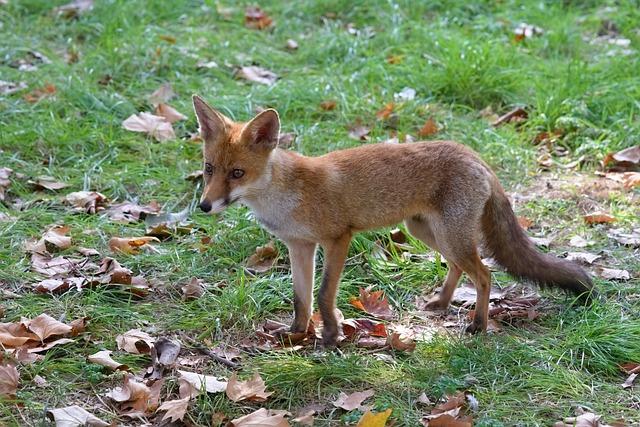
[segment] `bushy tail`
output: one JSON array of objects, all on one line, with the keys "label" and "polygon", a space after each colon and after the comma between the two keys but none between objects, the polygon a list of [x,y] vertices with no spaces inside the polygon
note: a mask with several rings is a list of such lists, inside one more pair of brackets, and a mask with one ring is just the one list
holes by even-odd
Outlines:
[{"label": "bushy tail", "polygon": [[501,187],[496,183],[493,189],[493,194],[486,204],[482,218],[482,229],[486,246],[494,259],[512,275],[519,278],[527,279],[541,286],[554,286],[581,296],[581,299],[587,302],[596,296],[590,276],[578,265],[570,261],[539,252],[519,224],[508,199]]}]

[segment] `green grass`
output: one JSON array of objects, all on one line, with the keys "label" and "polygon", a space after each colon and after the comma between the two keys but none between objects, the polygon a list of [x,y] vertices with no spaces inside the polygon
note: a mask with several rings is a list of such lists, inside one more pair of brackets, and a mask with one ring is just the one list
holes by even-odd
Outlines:
[{"label": "green grass", "polygon": [[[216,217],[194,213],[189,217],[199,231],[163,242],[160,253],[115,256],[122,264],[152,280],[157,290],[142,300],[115,289],[100,288],[52,297],[33,294],[29,286],[39,280],[22,248],[26,239],[39,236],[50,224],[69,224],[74,246],[94,247],[107,256],[109,237],[143,235],[144,224],[117,224],[99,215],[74,214],[60,200],[67,191],[98,190],[113,200],[159,201],[165,211],[179,211],[197,201],[200,188],[183,178],[201,166],[200,145],[187,140],[197,126],[190,104],[191,93],[198,93],[230,117],[245,121],[261,106],[279,110],[284,131],[298,134],[293,149],[310,156],[362,144],[347,137],[349,125],[359,120],[371,127],[371,142],[386,140],[395,132],[374,116],[406,86],[418,91],[415,100],[396,105],[398,135],[415,135],[427,118],[435,119],[441,131],[430,138],[455,139],[476,149],[494,168],[507,189],[519,192],[540,179],[533,140],[540,131],[564,130],[560,145],[569,150],[571,159],[585,155],[582,173],[591,176],[605,154],[640,143],[639,10],[635,2],[433,1],[371,1],[263,2],[259,5],[276,21],[273,30],[259,31],[243,27],[244,2],[218,5],[234,7],[229,19],[217,11],[218,2],[186,0],[172,2],[98,1],[92,11],[72,20],[57,17],[50,11],[62,1],[12,0],[0,7],[0,80],[26,83],[28,89],[0,97],[0,164],[26,176],[14,178],[1,211],[16,220],[0,223],[0,285],[22,296],[0,302],[5,309],[4,323],[45,313],[68,320],[88,315],[91,320],[85,339],[50,350],[42,362],[20,368],[22,382],[16,401],[0,400],[0,425],[43,425],[43,409],[90,401],[121,382],[121,377],[86,362],[86,356],[102,348],[115,349],[115,335],[136,327],[158,336],[184,333],[199,341],[235,343],[250,336],[263,319],[288,317],[292,309],[291,275],[286,267],[253,277],[241,267],[247,256],[271,237],[238,206]],[[506,327],[499,335],[474,337],[443,335],[419,345],[413,354],[394,354],[394,364],[349,346],[334,354],[311,350],[244,355],[241,376],[259,371],[274,394],[264,406],[294,411],[312,402],[328,405],[315,425],[336,425],[359,419],[330,406],[338,392],[376,388],[375,409],[394,408],[395,425],[414,425],[430,410],[415,401],[423,391],[433,400],[457,390],[468,390],[478,399],[477,426],[549,425],[585,405],[612,421],[623,416],[630,425],[639,423],[637,389],[623,390],[619,364],[640,359],[640,264],[632,249],[616,246],[606,236],[607,226],[587,227],[582,220],[586,195],[567,176],[566,198],[548,199],[544,191],[516,208],[535,222],[533,232],[556,237],[550,250],[562,254],[574,234],[596,242],[589,252],[604,251],[606,265],[628,269],[635,277],[627,282],[596,281],[605,299],[591,308],[570,307],[570,298],[545,292],[550,307],[541,318],[523,327]],[[337,304],[347,316],[359,315],[347,301],[363,286],[382,288],[401,314],[414,309],[414,297],[439,285],[447,270],[433,261],[407,261],[395,253],[386,264],[371,256],[376,240],[389,238],[385,230],[361,234],[353,241]],[[160,143],[122,129],[121,122],[134,112],[151,110],[146,97],[163,82],[170,82],[178,96],[169,103],[190,118],[175,125],[178,140]],[[235,418],[259,406],[231,403],[224,395],[206,395],[194,402],[187,417],[196,425],[209,425],[216,410]],[[638,228],[638,189],[595,200],[618,217],[617,227]],[[523,126],[492,127],[478,112],[488,106],[500,114],[516,105],[527,106],[529,118]],[[234,67],[253,64],[275,71],[281,78],[271,88],[234,79]],[[605,19],[612,20],[635,52],[628,56],[612,45],[591,43]],[[211,284],[225,282],[195,301],[182,302],[180,287],[195,276]],[[71,185],[59,193],[32,191],[26,179],[48,174]],[[10,66],[32,50],[41,52],[52,61],[29,73]],[[543,27],[544,35],[514,43],[513,29],[522,21]],[[57,94],[33,104],[24,101],[23,94],[49,83],[56,85]],[[147,356],[127,356],[121,352],[115,357],[142,371],[150,362]],[[216,364],[204,364],[201,371],[223,376],[230,374]],[[215,61],[219,68],[197,70],[199,60]],[[31,381],[36,374],[47,378],[49,385],[40,389]],[[284,46],[289,37],[299,41],[299,50],[289,52]],[[64,51],[79,52],[79,61],[67,65]],[[318,105],[325,100],[336,100],[336,110],[324,111]],[[205,234],[213,240],[203,253],[196,248]],[[425,253],[425,245],[410,239],[412,253]],[[513,280],[497,273],[494,279],[503,286]],[[283,266],[288,264],[285,247],[278,242]],[[403,58],[397,65],[386,62],[392,54]],[[354,36],[345,29],[350,22],[360,32]],[[116,413],[108,409],[99,416],[110,420]],[[170,381],[166,391],[177,392],[177,385]],[[107,74],[112,78],[108,85],[99,83]],[[175,36],[175,45],[160,36]]]}]

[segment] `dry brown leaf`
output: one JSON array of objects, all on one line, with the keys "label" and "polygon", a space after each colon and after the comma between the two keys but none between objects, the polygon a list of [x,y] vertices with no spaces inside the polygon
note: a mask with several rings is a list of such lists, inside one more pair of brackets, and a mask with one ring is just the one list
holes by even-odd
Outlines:
[{"label": "dry brown leaf", "polygon": [[611,223],[616,221],[617,219],[610,214],[605,212],[593,212],[595,213],[588,214],[583,216],[584,221],[588,224],[593,225],[591,224],[596,224]]},{"label": "dry brown leaf", "polygon": [[119,252],[130,254],[135,254],[139,253],[141,249],[149,249],[153,250],[153,247],[148,243],[153,242],[161,242],[158,238],[150,236],[144,236],[142,237],[133,237],[129,238],[113,237],[108,241],[108,245],[111,251],[116,253]]},{"label": "dry brown leaf", "polygon": [[134,354],[143,354],[150,353],[152,347],[155,341],[155,339],[148,334],[138,329],[132,329],[116,337],[118,349]]},{"label": "dry brown leaf", "polygon": [[54,336],[62,336],[71,333],[72,327],[57,320],[48,315],[43,313],[30,321],[26,319],[22,321],[25,327],[32,332],[43,342],[48,338]]},{"label": "dry brown leaf", "polygon": [[166,411],[166,413],[162,419],[163,421],[168,419],[172,422],[175,422],[179,420],[182,420],[186,413],[188,408],[190,399],[189,397],[185,397],[185,398],[167,401],[162,404],[156,411]]},{"label": "dry brown leaf", "polygon": [[384,295],[384,291],[371,291],[368,289],[360,288],[360,298],[352,297],[350,301],[351,305],[361,310],[378,318],[388,320],[394,318],[395,314],[389,304],[388,300]]},{"label": "dry brown leaf", "polygon": [[130,131],[146,133],[160,142],[168,140],[175,139],[176,135],[170,122],[166,121],[164,117],[157,116],[146,112],[140,112],[142,113],[130,115],[122,124],[125,129]]},{"label": "dry brown leaf", "polygon": [[33,180],[29,180],[27,183],[33,186],[35,190],[39,191],[44,190],[56,191],[63,188],[67,187],[68,185],[62,182],[55,180],[55,178],[47,176],[40,176]]},{"label": "dry brown leaf", "polygon": [[472,427],[472,423],[469,419],[469,417],[465,417],[464,419],[456,419],[453,415],[446,413],[437,415],[425,417],[422,422],[424,426],[429,427]]},{"label": "dry brown leaf", "polygon": [[526,217],[518,216],[517,219],[520,226],[524,229],[528,229],[533,225],[533,221],[530,219]]},{"label": "dry brown leaf", "polygon": [[630,189],[632,188],[639,187],[640,185],[640,172],[625,172],[623,175],[623,184],[624,188]]},{"label": "dry brown leaf", "polygon": [[108,204],[108,198],[104,195],[98,192],[92,191],[81,191],[69,193],[64,199],[64,201],[75,208],[76,210],[90,214],[94,214],[101,211],[105,210]]},{"label": "dry brown leaf", "polygon": [[261,30],[267,29],[271,26],[273,22],[271,18],[259,7],[255,6],[250,6],[245,9],[245,26],[249,28]]},{"label": "dry brown leaf", "polygon": [[226,390],[226,394],[228,398],[235,402],[246,400],[260,402],[266,401],[267,398],[274,393],[265,391],[266,387],[265,383],[258,373],[255,373],[251,379],[246,381],[238,381],[237,374],[235,371],[229,379]]},{"label": "dry brown leaf", "polygon": [[567,260],[574,261],[578,261],[589,265],[593,264],[593,262],[602,257],[599,255],[582,252],[568,252],[566,258]]},{"label": "dry brown leaf", "polygon": [[388,419],[392,413],[392,409],[390,408],[382,412],[374,413],[370,411],[366,411],[363,415],[358,422],[356,427],[385,427]]},{"label": "dry brown leaf", "polygon": [[169,339],[165,337],[161,337],[156,341],[151,349],[152,366],[148,368],[144,376],[146,379],[155,380],[163,377],[165,369],[174,366],[181,350],[181,346],[180,342]]},{"label": "dry brown leaf", "polygon": [[40,88],[37,88],[26,94],[22,96],[24,100],[30,103],[36,103],[44,99],[55,95],[57,91],[56,86],[50,83]]},{"label": "dry brown leaf", "polygon": [[73,259],[61,256],[54,257],[48,253],[42,253],[34,252],[31,257],[31,264],[33,271],[37,272],[48,277],[55,277],[59,275],[67,274],[77,269],[81,260]]},{"label": "dry brown leaf", "polygon": [[192,300],[200,298],[204,293],[205,290],[203,285],[203,281],[199,279],[194,277],[190,281],[189,283],[181,287],[183,294],[183,300]]},{"label": "dry brown leaf", "polygon": [[291,420],[293,423],[305,426],[313,426],[314,424],[314,415],[318,412],[314,409],[309,409],[305,411],[304,411],[299,415]]},{"label": "dry brown leaf", "polygon": [[369,139],[369,134],[371,130],[368,126],[362,125],[361,123],[357,123],[349,127],[348,136],[353,139],[359,141],[365,141]]},{"label": "dry brown leaf", "polygon": [[236,76],[245,80],[270,86],[274,84],[278,80],[278,76],[273,72],[263,68],[256,66],[243,66],[237,71]]},{"label": "dry brown leaf", "polygon": [[106,396],[117,402],[121,412],[144,413],[156,409],[152,403],[152,393],[149,387],[138,381],[130,374],[125,374],[123,386],[112,389]]},{"label": "dry brown leaf", "polygon": [[429,118],[424,124],[418,132],[418,136],[422,138],[431,136],[432,135],[436,134],[439,130],[437,125],[433,118]]},{"label": "dry brown leaf", "polygon": [[595,414],[591,412],[586,412],[581,414],[576,417],[572,417],[566,418],[562,421],[559,421],[554,424],[554,427],[614,427],[604,423],[601,420],[601,416]]},{"label": "dry brown leaf", "polygon": [[327,100],[323,101],[319,104],[321,109],[326,111],[330,111],[335,109],[337,106],[337,102],[334,100]]},{"label": "dry brown leaf", "polygon": [[616,153],[610,153],[603,159],[603,165],[608,171],[619,172],[632,171],[637,170],[640,165],[640,144],[620,151]]},{"label": "dry brown leaf", "polygon": [[202,180],[204,174],[202,170],[200,169],[191,173],[185,177],[185,181],[186,180],[194,182],[197,182],[201,180]]},{"label": "dry brown leaf", "polygon": [[630,273],[626,270],[608,268],[598,267],[595,270],[596,274],[600,277],[607,280],[630,280]]},{"label": "dry brown leaf", "polygon": [[263,273],[271,269],[276,263],[278,256],[278,251],[273,241],[269,241],[266,245],[257,247],[254,253],[246,260],[246,269],[253,273]]},{"label": "dry brown leaf", "polygon": [[[180,396],[183,397],[186,395],[194,396],[204,389],[208,393],[216,393],[225,391],[227,387],[227,381],[222,381],[213,376],[199,374],[187,371],[177,370],[180,376],[180,379],[189,385],[192,389],[190,390],[187,388],[188,393],[183,394],[183,386],[180,387]],[[194,390],[196,394],[193,394]]]},{"label": "dry brown leaf", "polygon": [[39,253],[42,254],[54,252],[67,249],[71,246],[71,238],[65,235],[71,230],[68,226],[56,225],[47,230],[40,239],[36,242],[31,241],[26,243],[25,248],[27,252]]},{"label": "dry brown leaf", "polygon": [[0,396],[8,396],[10,397],[15,396],[19,383],[19,379],[20,375],[16,367],[10,364],[0,364]]},{"label": "dry brown leaf", "polygon": [[10,175],[12,174],[13,170],[9,168],[3,167],[4,168],[0,168],[0,201],[4,201],[5,199],[5,193],[9,186],[11,182],[9,179]]},{"label": "dry brown leaf", "polygon": [[176,95],[170,83],[167,82],[163,84],[157,89],[147,97],[149,103],[155,107],[159,104],[165,103],[175,97]]},{"label": "dry brown leaf", "polygon": [[377,112],[376,113],[376,117],[380,120],[384,120],[389,118],[394,111],[395,107],[395,103],[393,102],[388,102],[382,109]]},{"label": "dry brown leaf", "polygon": [[112,352],[108,350],[103,350],[98,352],[87,357],[88,361],[109,368],[113,370],[129,370],[129,367],[112,359],[111,354]]},{"label": "dry brown leaf", "polygon": [[67,407],[47,410],[47,416],[50,420],[55,422],[56,427],[79,427],[83,426],[96,427],[108,427],[110,424],[101,420],[81,407],[76,405],[72,405]]},{"label": "dry brown leaf", "polygon": [[289,427],[290,425],[282,413],[274,414],[269,410],[262,408],[256,411],[242,417],[235,419],[230,422],[231,426],[236,427]]},{"label": "dry brown leaf", "polygon": [[587,241],[587,240],[580,236],[574,236],[569,240],[569,245],[575,247],[582,248],[593,245],[595,242],[591,241]]},{"label": "dry brown leaf", "polygon": [[528,117],[528,113],[523,107],[517,107],[501,116],[496,120],[492,124],[492,126],[497,127],[506,123],[510,123],[512,122],[519,123],[526,120]]},{"label": "dry brown leaf", "polygon": [[166,121],[172,124],[179,121],[187,120],[187,117],[179,112],[175,109],[167,104],[163,103],[159,103],[155,109],[155,113],[157,116],[164,117]]},{"label": "dry brown leaf", "polygon": [[362,392],[358,392],[352,393],[348,395],[342,391],[336,400],[331,403],[335,406],[349,411],[359,408],[362,405],[363,401],[371,397],[375,394],[374,390],[370,389]]},{"label": "dry brown leaf", "polygon": [[416,343],[413,337],[409,335],[397,332],[393,332],[392,334],[387,337],[387,345],[396,350],[401,351],[405,351],[410,352],[415,351]]},{"label": "dry brown leaf", "polygon": [[125,202],[117,204],[113,204],[106,212],[107,216],[113,221],[129,223],[138,221],[148,214],[156,214],[160,212],[161,208],[159,204],[154,200],[147,205],[139,205],[133,202]]},{"label": "dry brown leaf", "polygon": [[53,10],[56,15],[64,17],[68,19],[74,18],[80,15],[89,11],[93,8],[93,0],[75,0],[67,4],[57,7]]}]

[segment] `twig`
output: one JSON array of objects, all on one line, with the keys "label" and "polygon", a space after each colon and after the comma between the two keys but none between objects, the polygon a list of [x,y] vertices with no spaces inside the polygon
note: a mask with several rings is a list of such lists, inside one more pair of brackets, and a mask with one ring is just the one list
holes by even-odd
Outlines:
[{"label": "twig", "polygon": [[183,333],[181,333],[182,338],[186,341],[195,349],[203,354],[208,356],[217,362],[223,364],[228,367],[235,370],[240,368],[240,364],[234,362],[230,360],[224,358],[216,354],[212,351],[197,342],[190,337]]}]

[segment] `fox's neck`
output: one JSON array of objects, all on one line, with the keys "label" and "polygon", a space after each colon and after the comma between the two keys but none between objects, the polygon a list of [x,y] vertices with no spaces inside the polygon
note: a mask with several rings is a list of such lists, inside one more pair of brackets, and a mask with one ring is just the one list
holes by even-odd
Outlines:
[{"label": "fox's neck", "polygon": [[272,202],[274,197],[281,195],[291,194],[292,182],[287,182],[297,164],[295,163],[304,162],[305,156],[279,149],[274,149],[271,153],[264,171],[261,177],[253,183],[243,198],[246,204],[252,208],[259,208],[260,202]]}]

